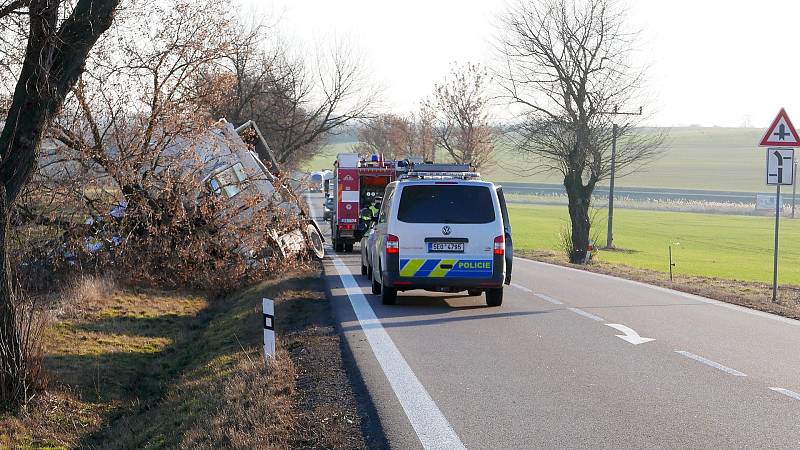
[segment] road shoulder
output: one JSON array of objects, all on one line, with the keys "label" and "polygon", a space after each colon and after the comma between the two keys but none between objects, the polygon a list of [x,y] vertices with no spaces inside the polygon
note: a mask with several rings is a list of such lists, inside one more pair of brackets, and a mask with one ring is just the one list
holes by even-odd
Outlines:
[{"label": "road shoulder", "polygon": [[[117,288],[102,302],[92,301],[49,326],[45,361],[51,379],[47,391],[35,399],[37,405],[18,415],[0,414],[0,447],[109,448],[376,448],[367,429],[342,356],[343,344],[336,329],[319,267],[312,269],[261,283],[217,300],[198,293]],[[261,299],[265,297],[275,300],[276,357],[267,366],[263,354],[263,322]]]}]

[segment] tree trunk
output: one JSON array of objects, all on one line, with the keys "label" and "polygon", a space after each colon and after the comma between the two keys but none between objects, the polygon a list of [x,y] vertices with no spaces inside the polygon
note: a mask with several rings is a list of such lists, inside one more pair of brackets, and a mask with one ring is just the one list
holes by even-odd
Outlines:
[{"label": "tree trunk", "polygon": [[583,185],[581,177],[573,173],[566,176],[564,180],[564,185],[566,189],[568,198],[568,206],[571,223],[571,248],[569,254],[570,262],[576,264],[584,264],[586,260],[586,256],[589,244],[590,229],[591,225],[589,215],[589,209],[591,200],[592,188]]},{"label": "tree trunk", "polygon": [[30,24],[25,56],[13,97],[0,137],[0,407],[13,407],[22,400],[19,396],[30,380],[21,346],[22,337],[17,329],[14,292],[15,283],[9,258],[8,240],[10,228],[10,216],[17,198],[30,178],[36,166],[37,153],[44,132],[53,116],[62,106],[65,96],[74,86],[82,72],[88,53],[99,37],[110,26],[119,0],[78,0],[71,13],[56,31],[61,3],[53,0],[33,0],[29,7]]},{"label": "tree trunk", "polygon": [[7,255],[8,235],[10,227],[10,209],[6,199],[5,191],[0,184],[0,399],[16,398],[19,391],[25,381],[25,375],[20,373],[22,359],[19,333],[17,333],[16,313],[10,261]]}]

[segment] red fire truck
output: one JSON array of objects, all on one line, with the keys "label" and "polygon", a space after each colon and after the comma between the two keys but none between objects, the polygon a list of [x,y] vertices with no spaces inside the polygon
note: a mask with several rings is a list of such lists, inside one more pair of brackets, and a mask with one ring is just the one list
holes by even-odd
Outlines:
[{"label": "red fire truck", "polygon": [[368,157],[361,157],[356,153],[339,153],[334,164],[333,179],[332,187],[335,198],[335,206],[331,222],[331,235],[334,248],[337,252],[352,252],[354,243],[359,241],[368,229],[369,222],[362,220],[360,212],[363,208],[369,207],[376,197],[382,197],[386,186],[397,178],[397,161],[384,161],[381,155],[372,155]]}]

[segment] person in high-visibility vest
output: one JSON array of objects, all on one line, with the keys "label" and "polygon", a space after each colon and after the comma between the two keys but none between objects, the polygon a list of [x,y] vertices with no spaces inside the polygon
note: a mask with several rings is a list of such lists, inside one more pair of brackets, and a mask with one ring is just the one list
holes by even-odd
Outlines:
[{"label": "person in high-visibility vest", "polygon": [[380,197],[375,197],[369,207],[370,211],[371,212],[374,219],[375,220],[377,220],[380,209],[380,206],[382,198]]},{"label": "person in high-visibility vest", "polygon": [[379,207],[381,199],[380,197],[375,197],[372,201],[367,207],[361,209],[360,214],[363,222],[368,222],[377,220],[380,209]]}]

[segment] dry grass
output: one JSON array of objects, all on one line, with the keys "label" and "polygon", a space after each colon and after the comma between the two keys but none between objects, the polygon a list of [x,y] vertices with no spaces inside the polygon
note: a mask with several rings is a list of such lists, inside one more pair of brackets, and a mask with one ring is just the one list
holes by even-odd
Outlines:
[{"label": "dry grass", "polygon": [[[71,289],[73,311],[49,328],[46,363],[51,375],[50,388],[17,417],[0,416],[0,447],[67,448],[364,448],[359,417],[341,359],[339,337],[332,325],[318,270],[257,285],[226,299],[211,301],[199,294],[180,294],[151,290],[135,291],[88,280]],[[267,367],[262,356],[261,296],[276,299],[276,326],[279,335],[277,356]]]},{"label": "dry grass", "polygon": [[70,318],[75,318],[92,311],[101,306],[108,304],[117,289],[116,282],[109,276],[104,276],[100,277],[88,275],[80,275],[72,280],[61,295],[61,299],[58,310],[56,312],[59,317]]},{"label": "dry grass", "polygon": [[779,286],[779,303],[771,303],[772,288],[770,284],[716,278],[676,274],[670,282],[669,275],[660,272],[597,260],[586,266],[570,264],[566,262],[564,257],[553,252],[545,251],[515,250],[515,255],[550,263],[642,282],[718,300],[762,311],[800,320],[800,286]]}]

